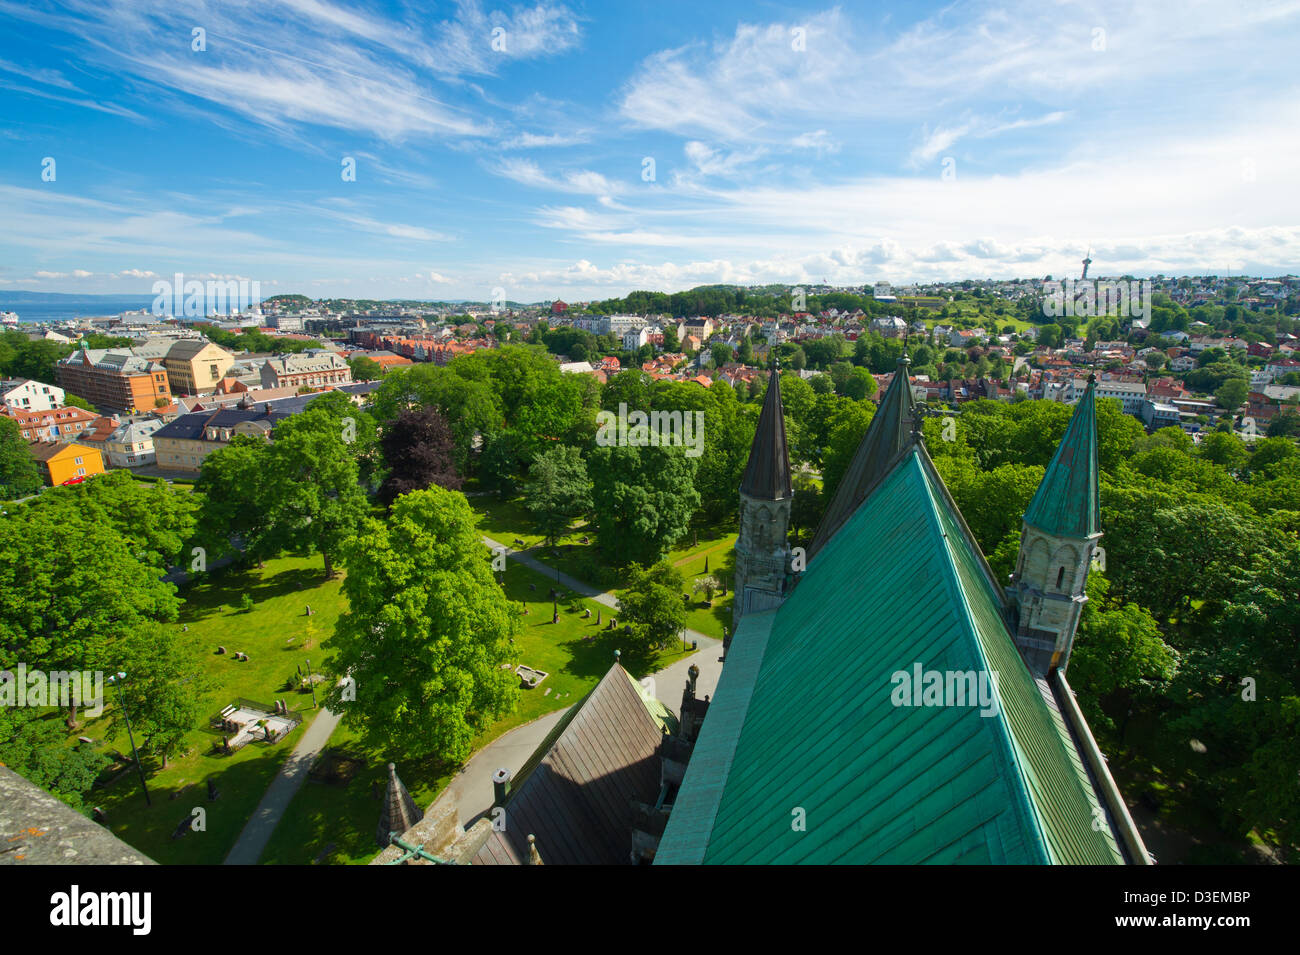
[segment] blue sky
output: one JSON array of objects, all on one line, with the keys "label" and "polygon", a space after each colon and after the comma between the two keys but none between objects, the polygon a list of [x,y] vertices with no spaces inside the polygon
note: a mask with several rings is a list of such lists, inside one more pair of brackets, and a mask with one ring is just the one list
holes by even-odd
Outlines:
[{"label": "blue sky", "polygon": [[[523,4],[342,3],[329,0],[0,2],[0,289],[149,294],[155,276],[238,277],[261,281],[263,294],[487,300],[498,286],[513,300],[604,298],[641,287],[671,291],[708,283],[911,281],[1072,273],[1089,246],[1097,274],[1242,272],[1271,275],[1300,271],[1300,121],[1295,61],[1300,3],[805,4],[698,2]],[[355,182],[341,175],[347,157],[355,161]]]}]

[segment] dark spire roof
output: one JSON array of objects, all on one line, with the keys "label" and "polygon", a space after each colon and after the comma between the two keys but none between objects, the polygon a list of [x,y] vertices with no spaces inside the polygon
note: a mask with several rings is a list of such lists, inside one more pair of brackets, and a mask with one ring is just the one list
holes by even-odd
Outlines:
[{"label": "dark spire roof", "polygon": [[767,391],[740,488],[741,492],[751,497],[767,500],[782,500],[792,497],[792,489],[783,408],[780,392],[779,361],[774,361],[772,367]]},{"label": "dark spire roof", "polygon": [[809,557],[815,554],[853,514],[902,449],[914,442],[913,427],[916,418],[914,401],[908,372],[910,360],[904,350],[890,385],[881,400],[864,437],[837,488],[808,550]]},{"label": "dark spire roof", "polygon": [[1024,516],[1025,523],[1055,536],[1073,538],[1087,538],[1101,533],[1099,509],[1098,445],[1095,402],[1095,375],[1091,375],[1084,394],[1078,403],[1066,432]]},{"label": "dark spire roof", "polygon": [[390,843],[390,833],[403,834],[423,818],[423,813],[418,809],[409,793],[396,774],[395,764],[389,762],[388,767],[389,777],[379,824],[377,830],[377,842],[386,848]]}]

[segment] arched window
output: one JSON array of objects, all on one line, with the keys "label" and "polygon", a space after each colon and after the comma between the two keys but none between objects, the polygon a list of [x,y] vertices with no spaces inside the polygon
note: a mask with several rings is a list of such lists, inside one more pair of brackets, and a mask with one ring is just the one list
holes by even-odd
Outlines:
[{"label": "arched window", "polygon": [[1056,585],[1059,590],[1062,587],[1064,578],[1065,571],[1065,567],[1063,565],[1059,570]]}]

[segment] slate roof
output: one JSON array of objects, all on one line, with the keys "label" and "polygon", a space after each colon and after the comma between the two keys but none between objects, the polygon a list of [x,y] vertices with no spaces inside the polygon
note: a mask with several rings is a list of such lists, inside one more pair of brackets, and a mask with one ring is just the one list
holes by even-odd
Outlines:
[{"label": "slate roof", "polygon": [[[742,618],[655,860],[656,864],[917,863],[1120,863],[1124,858],[1109,828],[1092,826],[1102,807],[1067,729],[1022,661],[1006,625],[1002,595],[921,444],[911,445],[829,542],[779,609]],[[978,706],[898,706],[892,701],[896,672],[911,673],[918,662],[925,671],[995,672],[997,707],[993,715],[983,716]],[[792,810],[806,813],[806,831],[792,828]],[[865,574],[862,564],[871,555],[888,555]]]},{"label": "slate roof", "polygon": [[154,433],[154,438],[192,440],[202,440],[207,427],[231,428],[244,422],[262,422],[272,426],[281,420],[301,412],[318,394],[308,394],[260,404],[256,408],[244,409],[235,407],[182,414]]},{"label": "slate roof", "polygon": [[529,857],[528,835],[536,834],[536,846],[546,864],[628,864],[631,852],[632,802],[655,803],[660,789],[661,773],[658,749],[664,729],[631,676],[617,662],[590,693],[566,714],[515,777],[505,805],[506,831],[493,831],[473,860],[473,864],[526,864]]},{"label": "slate roof", "polygon": [[1024,515],[1024,522],[1050,534],[1062,537],[1087,538],[1101,533],[1099,505],[1098,446],[1095,403],[1096,381],[1093,375],[1077,405],[1066,432],[1041,482]]},{"label": "slate roof", "polygon": [[910,361],[905,354],[898,360],[898,368],[878,406],[864,437],[839,484],[808,549],[809,560],[822,549],[836,532],[857,510],[871,489],[883,476],[902,448],[910,442],[916,410],[908,373]]},{"label": "slate roof", "polygon": [[792,491],[783,406],[780,394],[779,364],[773,363],[768,386],[740,489],[742,493],[763,500],[783,500],[792,497]]}]

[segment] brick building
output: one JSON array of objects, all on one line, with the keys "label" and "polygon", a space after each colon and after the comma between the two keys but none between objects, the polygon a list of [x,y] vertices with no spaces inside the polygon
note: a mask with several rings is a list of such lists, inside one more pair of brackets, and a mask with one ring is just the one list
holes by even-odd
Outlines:
[{"label": "brick building", "polygon": [[85,399],[102,411],[123,413],[150,412],[159,405],[170,403],[172,398],[166,369],[158,362],[134,356],[128,349],[90,349],[83,347],[57,363],[56,370],[60,385],[69,392]]}]

